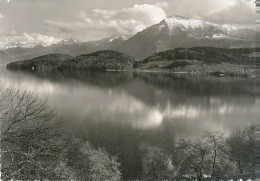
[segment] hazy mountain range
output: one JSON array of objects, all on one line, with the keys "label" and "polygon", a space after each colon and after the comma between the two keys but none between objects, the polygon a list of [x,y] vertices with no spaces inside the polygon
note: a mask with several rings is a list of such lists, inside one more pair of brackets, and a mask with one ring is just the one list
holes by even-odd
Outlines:
[{"label": "hazy mountain range", "polygon": [[254,29],[249,27],[247,28],[238,27],[230,25],[220,25],[208,22],[177,16],[171,16],[157,24],[151,26],[129,38],[128,36],[122,35],[117,35],[96,41],[81,42],[81,41],[73,38],[67,39],[51,45],[47,46],[43,44],[34,44],[31,40],[29,45],[24,42],[17,42],[16,44],[12,43],[11,45],[5,44],[6,45],[1,44],[2,49],[0,52],[0,62],[4,63],[21,60],[28,59],[46,54],[55,53],[67,54],[73,56],[90,53],[101,50],[113,50],[128,54],[140,60],[152,55],[153,54],[161,51],[170,50],[179,47],[186,47],[184,48],[199,46],[230,48],[241,48],[245,47],[249,48],[253,46],[251,43],[254,38]]}]

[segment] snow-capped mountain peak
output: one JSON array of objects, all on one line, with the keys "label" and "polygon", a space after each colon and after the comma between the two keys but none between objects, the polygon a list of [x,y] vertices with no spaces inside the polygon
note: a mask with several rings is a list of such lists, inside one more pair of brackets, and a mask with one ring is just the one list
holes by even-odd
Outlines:
[{"label": "snow-capped mountain peak", "polygon": [[82,42],[74,38],[68,38],[70,39],[65,39],[61,41],[58,43],[56,44],[59,45],[68,45],[77,44],[81,44]]},{"label": "snow-capped mountain peak", "polygon": [[125,35],[115,35],[111,37],[111,39],[110,37],[108,41],[111,42],[115,41],[116,40],[120,40],[124,41],[128,39]]},{"label": "snow-capped mountain peak", "polygon": [[174,34],[179,31],[182,31],[187,33],[192,36],[197,36],[201,37],[202,36],[206,36],[213,37],[214,34],[218,34],[220,33],[226,35],[237,35],[239,30],[239,28],[238,27],[226,24],[224,25],[217,24],[205,21],[188,18],[187,18],[180,16],[170,16],[159,23],[159,29],[164,30],[162,29],[167,29],[169,34]]},{"label": "snow-capped mountain peak", "polygon": [[35,34],[37,33],[32,34],[28,34],[24,32],[23,34],[19,34],[13,35],[9,37],[5,38],[0,38],[0,49],[4,49],[15,48],[19,47],[22,48],[32,48],[37,46],[41,46],[45,47],[49,46],[58,42],[59,40],[51,36],[40,34]]},{"label": "snow-capped mountain peak", "polygon": [[106,38],[100,40],[94,41],[96,44],[96,45],[105,44],[112,44],[116,43],[117,44],[124,41],[128,40],[128,37],[127,36],[122,34],[117,34],[119,35],[116,35]]},{"label": "snow-capped mountain peak", "polygon": [[161,22],[160,24],[166,25],[171,29],[177,26],[182,27],[187,29],[190,28],[200,28],[206,25],[211,24],[211,23],[206,22],[199,20],[192,19],[179,16],[171,16],[167,18],[162,21]]}]

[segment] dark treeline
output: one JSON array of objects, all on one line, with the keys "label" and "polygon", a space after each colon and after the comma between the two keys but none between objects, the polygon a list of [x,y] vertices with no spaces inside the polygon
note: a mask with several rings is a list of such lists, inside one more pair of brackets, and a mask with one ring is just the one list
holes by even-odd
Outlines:
[{"label": "dark treeline", "polygon": [[[37,96],[28,92],[23,92],[0,85],[0,110],[1,132],[1,164],[2,180],[33,180],[37,179],[62,180],[119,180],[123,178],[121,165],[117,155],[113,155],[103,148],[96,148],[87,141],[78,136],[77,131],[73,130],[69,131],[65,128],[67,123],[56,115],[54,110],[47,105],[45,101],[40,100]],[[149,145],[143,145],[141,156],[142,179],[202,180],[252,179],[254,176],[254,126],[250,126],[242,129],[235,129],[231,134],[227,136],[220,132],[206,132],[202,138],[198,140],[179,139],[175,142],[170,151],[164,147]]]},{"label": "dark treeline", "polygon": [[249,55],[253,53],[253,49],[244,48],[236,49],[215,48],[211,47],[196,47],[192,48],[177,48],[173,50],[170,50],[157,53],[143,60],[142,63],[145,64],[151,62],[157,61],[174,60],[195,60],[202,61],[206,63],[222,63],[241,64],[249,65],[254,63],[253,60]]},{"label": "dark treeline", "polygon": [[[192,48],[178,48],[171,50],[163,51],[152,55],[148,57],[143,60],[138,60],[126,54],[109,50],[100,51],[89,54],[85,54],[74,57],[64,54],[49,54],[37,57],[32,59],[20,61],[12,62],[6,65],[8,69],[19,70],[34,71],[43,72],[57,70],[61,71],[76,70],[106,70],[110,69],[117,70],[132,70],[138,68],[144,68],[144,64],[145,65],[152,62],[175,61],[169,65],[164,68],[169,69],[180,67],[184,67],[195,63],[181,61],[184,60],[194,60],[209,64],[209,63],[213,63],[217,64],[226,63],[242,65],[254,65],[254,60],[249,56],[253,54],[254,49],[247,48],[231,49],[224,48],[206,47],[194,47]],[[158,65],[152,65],[156,67],[149,67],[152,68],[158,68]]]}]

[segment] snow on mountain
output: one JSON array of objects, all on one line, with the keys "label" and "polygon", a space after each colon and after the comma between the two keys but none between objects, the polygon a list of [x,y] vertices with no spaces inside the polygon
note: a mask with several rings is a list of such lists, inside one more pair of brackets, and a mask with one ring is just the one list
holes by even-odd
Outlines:
[{"label": "snow on mountain", "polygon": [[57,46],[76,45],[76,44],[80,45],[84,43],[87,44],[93,44],[93,43],[97,46],[103,46],[107,44],[118,43],[128,40],[127,36],[123,35],[116,35],[100,40],[96,41],[82,42],[80,40],[73,38],[66,39],[62,40],[55,39],[54,37],[46,36],[47,35],[34,34],[30,35],[26,33],[22,34],[24,35],[18,36],[12,36],[3,40],[0,37],[0,49],[4,50],[5,49],[20,47],[21,48],[32,48],[38,46],[48,47],[52,45]]},{"label": "snow on mountain", "polygon": [[0,49],[6,49],[19,47],[24,48],[32,48],[39,45],[45,47],[49,46],[58,42],[60,40],[51,36],[39,34],[33,33],[35,34],[30,34],[24,33],[21,35],[12,35],[4,38],[0,38]]},{"label": "snow on mountain", "polygon": [[65,39],[57,43],[56,45],[70,45],[77,44],[81,44],[82,42],[74,38],[68,38],[70,39]]},{"label": "snow on mountain", "polygon": [[206,37],[208,36],[214,38],[213,35],[218,34],[223,34],[231,36],[239,36],[239,32],[245,28],[241,28],[234,26],[226,24],[225,25],[221,25],[200,20],[192,19],[179,16],[170,16],[164,20],[159,23],[159,29],[162,30],[166,28],[171,35],[175,34],[179,30],[184,31],[194,36]]},{"label": "snow on mountain", "polygon": [[238,27],[231,25],[222,25],[194,19],[177,16],[170,16],[159,23],[151,26],[133,36],[129,39],[125,41],[119,46],[117,47],[119,51],[123,52],[141,59],[145,58],[157,52],[169,50],[181,47],[187,48],[199,46],[211,47],[232,48],[238,48],[251,47],[251,40],[253,40],[254,29],[249,27],[247,28]]},{"label": "snow on mountain", "polygon": [[82,42],[76,39],[72,38],[61,41],[45,35],[31,35],[25,34],[21,37],[17,38],[10,36],[8,40],[4,40],[0,38],[0,48],[15,47],[33,47],[37,45],[43,46],[43,48],[36,49],[13,50],[9,50],[9,53],[13,52],[19,60],[27,59],[49,53],[59,53],[68,54],[74,56],[82,54],[90,53],[101,50],[113,50],[125,53],[141,60],[158,52],[182,47],[186,48],[199,46],[210,47],[233,48],[239,48],[252,47],[252,41],[254,38],[255,30],[250,27],[245,28],[243,27],[238,27],[231,25],[221,25],[204,21],[178,16],[171,16],[157,24],[150,26],[134,35],[130,38],[124,35],[115,35],[101,40]]},{"label": "snow on mountain", "polygon": [[116,35],[106,38],[99,40],[93,42],[96,43],[97,46],[109,44],[119,43],[124,41],[128,40],[128,37],[127,36],[122,34],[117,34],[119,35]]},{"label": "snow on mountain", "polygon": [[128,39],[125,35],[115,35],[111,37],[110,37],[108,41],[111,42],[118,40],[124,41]]},{"label": "snow on mountain", "polygon": [[190,28],[194,29],[199,28],[203,28],[211,24],[209,23],[198,20],[186,18],[179,16],[171,16],[165,19],[160,23],[162,27],[165,26],[167,26],[171,32],[172,31],[173,31],[175,27],[180,27],[184,29],[190,29]]},{"label": "snow on mountain", "polygon": [[212,38],[217,39],[226,39],[224,38],[229,39],[230,39],[232,38],[228,36],[223,34],[224,33],[220,33],[218,34],[214,34]]}]

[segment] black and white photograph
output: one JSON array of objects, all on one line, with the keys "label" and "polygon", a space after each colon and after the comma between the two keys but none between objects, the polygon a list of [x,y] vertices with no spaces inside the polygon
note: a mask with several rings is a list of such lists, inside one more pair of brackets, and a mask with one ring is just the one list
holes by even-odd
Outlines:
[{"label": "black and white photograph", "polygon": [[258,83],[257,56],[260,61],[260,51],[257,47],[260,21],[257,7],[260,3],[253,0],[0,0],[0,151],[0,180],[33,180],[128,181],[136,180],[181,181],[187,180],[202,181],[251,181],[260,179],[257,169],[260,163],[256,144],[260,138],[256,136],[260,119],[260,101],[256,92]]}]

